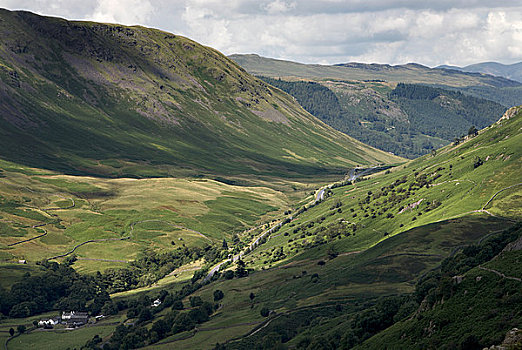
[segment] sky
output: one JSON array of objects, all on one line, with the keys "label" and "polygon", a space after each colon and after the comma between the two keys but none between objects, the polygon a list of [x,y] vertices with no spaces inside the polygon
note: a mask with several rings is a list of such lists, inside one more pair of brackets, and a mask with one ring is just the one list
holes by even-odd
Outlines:
[{"label": "sky", "polygon": [[331,64],[353,62],[399,64],[414,62],[432,67],[443,64],[463,66],[480,62],[493,61],[508,64],[522,61],[522,0],[286,0],[27,0],[0,0],[0,7],[12,10],[23,9],[45,15],[74,19],[147,26],[157,28],[190,38],[200,43],[217,49],[227,55],[235,53],[255,53],[263,56],[307,63]]}]

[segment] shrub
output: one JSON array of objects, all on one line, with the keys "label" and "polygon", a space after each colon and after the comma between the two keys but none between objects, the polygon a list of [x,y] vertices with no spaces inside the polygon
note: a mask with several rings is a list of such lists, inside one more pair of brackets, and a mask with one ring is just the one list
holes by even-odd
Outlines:
[{"label": "shrub", "polygon": [[263,307],[260,311],[261,316],[266,317],[268,317],[270,312],[270,311],[267,307]]},{"label": "shrub", "polygon": [[225,279],[229,280],[234,278],[234,272],[231,270],[227,270],[226,272],[225,270],[224,277]]},{"label": "shrub", "polygon": [[200,306],[204,303],[203,302],[200,296],[192,296],[188,298],[190,299],[189,300],[191,307],[195,307]]},{"label": "shrub", "polygon": [[182,310],[184,307],[183,302],[181,300],[177,300],[173,302],[172,307],[171,309],[174,310]]},{"label": "shrub", "polygon": [[214,301],[218,301],[222,299],[223,299],[224,295],[223,291],[219,290],[215,290],[213,294],[214,300]]}]

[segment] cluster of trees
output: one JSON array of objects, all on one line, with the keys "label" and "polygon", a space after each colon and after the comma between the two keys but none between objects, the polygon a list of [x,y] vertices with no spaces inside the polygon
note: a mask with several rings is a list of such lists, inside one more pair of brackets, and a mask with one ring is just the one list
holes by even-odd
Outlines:
[{"label": "cluster of trees", "polygon": [[342,118],[343,112],[342,108],[336,95],[331,90],[324,86],[314,82],[296,81],[292,82],[279,79],[275,79],[266,77],[261,77],[264,81],[282,90],[296,98],[303,108],[321,120],[332,120]]},{"label": "cluster of trees", "polygon": [[[43,273],[33,276],[26,274],[23,280],[13,285],[10,290],[0,289],[0,312],[11,317],[25,317],[53,310],[66,310],[89,311],[96,315],[110,298],[105,285],[95,276],[81,275],[68,265],[45,261],[41,263]],[[87,304],[90,300],[95,300],[88,307]]]},{"label": "cluster of trees", "polygon": [[[110,300],[109,293],[123,291],[152,284],[181,265],[203,258],[209,263],[213,263],[225,257],[228,252],[220,247],[208,245],[204,247],[179,248],[168,252],[147,252],[124,268],[118,269],[108,269],[103,273],[97,272],[94,276],[78,274],[71,266],[77,258],[73,256],[68,257],[60,264],[43,260],[39,263],[44,273],[33,276],[29,274],[25,275],[23,280],[13,285],[10,290],[0,289],[0,312],[11,317],[26,317],[53,310],[65,310],[88,311],[93,315],[103,313],[109,315],[121,309]],[[197,276],[196,280],[204,276],[205,271],[201,270]]]},{"label": "cluster of trees", "polygon": [[463,94],[457,91],[453,91],[421,85],[400,83],[390,94],[390,98],[400,106],[408,115],[412,128],[423,134],[451,141],[456,137],[469,131],[471,127],[475,129],[485,127],[498,120],[506,108],[495,102]]},{"label": "cluster of trees", "polygon": [[214,245],[207,245],[204,247],[179,247],[173,251],[163,252],[147,251],[140,257],[130,263],[128,267],[117,269],[108,269],[102,274],[98,275],[110,293],[128,290],[138,287],[150,285],[180,266],[199,259],[204,258],[207,263],[211,264],[225,258],[228,253],[225,247]]},{"label": "cluster of trees", "polygon": [[[438,178],[442,176],[441,172],[447,169],[444,167],[439,167],[435,170],[428,173],[423,173],[415,172],[412,180],[408,182],[407,177],[404,176],[393,183],[374,192],[368,191],[367,196],[358,202],[359,207],[363,212],[364,217],[370,216],[374,218],[381,215],[386,214],[386,218],[391,219],[398,213],[400,213],[407,207],[400,204],[415,194],[415,191],[424,187],[429,188]],[[422,211],[427,212],[435,209],[442,204],[438,199],[431,201],[425,201],[421,204],[417,205],[418,215],[422,215]],[[391,210],[399,204],[397,212]]]},{"label": "cluster of trees", "polygon": [[[199,288],[198,284],[185,285],[181,291],[170,293],[163,290],[158,298],[163,302],[157,307],[151,307],[151,298],[146,295],[142,295],[138,299],[128,302],[128,309],[127,316],[135,320],[134,324],[117,326],[108,343],[104,344],[103,350],[134,349],[153,344],[171,335],[194,329],[196,325],[207,321],[219,305],[204,300],[199,296],[193,296],[189,298],[190,310],[184,310],[182,299]],[[98,349],[100,341],[96,335],[92,340],[88,341],[83,348],[88,349]],[[213,293],[215,301],[221,300],[224,296],[223,291],[217,290]],[[168,313],[163,312],[166,308],[171,308]],[[162,316],[156,317],[161,312]]]},{"label": "cluster of trees", "polygon": [[[457,89],[468,95],[497,102],[504,106],[509,107],[519,105],[522,100],[522,86],[501,87],[481,86],[473,86],[469,87],[463,87]],[[449,87],[448,87],[448,89],[453,89]],[[458,88],[453,88],[454,90]]]}]

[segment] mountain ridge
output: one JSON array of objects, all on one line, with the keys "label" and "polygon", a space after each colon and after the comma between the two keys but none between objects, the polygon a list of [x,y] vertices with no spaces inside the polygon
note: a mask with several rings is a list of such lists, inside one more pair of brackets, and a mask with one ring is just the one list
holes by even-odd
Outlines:
[{"label": "mountain ridge", "polygon": [[476,73],[471,73],[440,69],[427,67],[416,63],[410,63],[402,65],[376,64],[359,63],[355,62],[349,63],[342,63],[331,65],[307,64],[284,60],[263,57],[256,54],[234,54],[229,56],[252,74],[273,77],[296,76],[307,78],[316,78],[346,80],[384,80],[392,82],[403,82],[433,84],[443,84],[454,87],[473,86],[507,87],[520,86],[521,83],[509,79]]},{"label": "mountain ridge", "polygon": [[449,69],[461,71],[466,72],[481,73],[493,75],[502,77],[520,82],[522,82],[522,62],[515,63],[511,64],[504,64],[497,62],[483,62],[469,65],[462,67],[450,65],[440,65],[435,68]]}]

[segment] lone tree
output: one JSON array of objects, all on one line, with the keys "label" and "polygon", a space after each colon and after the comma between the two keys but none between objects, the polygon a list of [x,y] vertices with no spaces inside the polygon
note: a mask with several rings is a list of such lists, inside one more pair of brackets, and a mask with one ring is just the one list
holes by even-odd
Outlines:
[{"label": "lone tree", "polygon": [[229,280],[234,278],[234,272],[232,270],[228,270],[226,271],[225,271],[224,275],[223,275],[225,279]]},{"label": "lone tree", "polygon": [[468,136],[476,136],[478,135],[478,131],[476,127],[475,126],[471,126],[469,130],[468,131]]},{"label": "lone tree", "polygon": [[14,336],[15,332],[16,331],[12,328],[10,328],[9,331],[9,333],[11,337]]},{"label": "lone tree", "polygon": [[480,157],[476,157],[478,158],[475,158],[474,163],[474,169],[482,165],[483,165],[484,162],[483,161]]},{"label": "lone tree", "polygon": [[339,254],[334,246],[329,246],[326,252],[329,258],[329,259],[333,259],[337,257]]},{"label": "lone tree", "polygon": [[64,259],[62,263],[65,267],[71,266],[78,260],[76,255],[74,254],[72,254]]},{"label": "lone tree", "polygon": [[218,301],[222,299],[223,299],[224,295],[223,291],[219,290],[215,290],[213,293],[214,301]]},{"label": "lone tree", "polygon": [[260,311],[261,316],[266,317],[268,317],[270,312],[270,311],[267,307],[263,307]]},{"label": "lone tree", "polygon": [[203,301],[201,297],[199,296],[192,296],[188,298],[190,299],[189,300],[191,307],[195,307],[203,305]]},{"label": "lone tree", "polygon": [[250,300],[253,301],[255,297],[255,295],[252,291],[249,296]]},{"label": "lone tree", "polygon": [[235,274],[238,278],[245,277],[248,275],[248,271],[245,268],[245,262],[240,259],[239,259],[236,264],[237,264],[237,268],[236,269]]},{"label": "lone tree", "polygon": [[26,330],[26,326],[24,325],[18,325],[17,328],[18,333],[23,334]]}]

